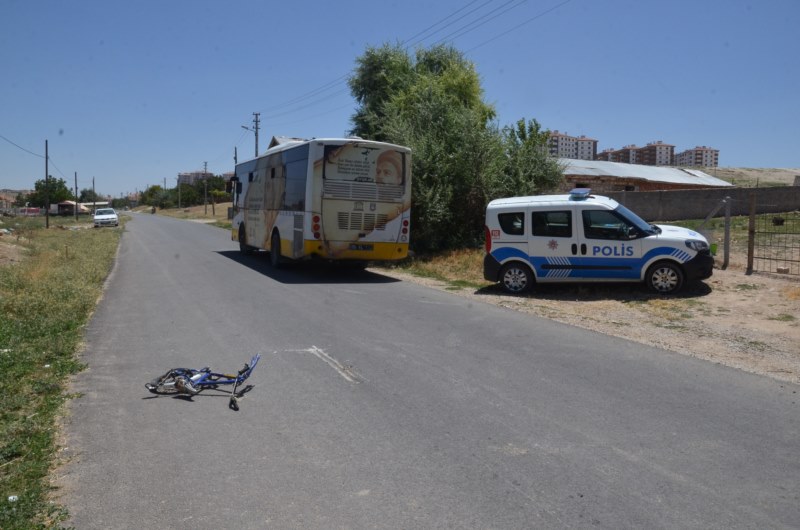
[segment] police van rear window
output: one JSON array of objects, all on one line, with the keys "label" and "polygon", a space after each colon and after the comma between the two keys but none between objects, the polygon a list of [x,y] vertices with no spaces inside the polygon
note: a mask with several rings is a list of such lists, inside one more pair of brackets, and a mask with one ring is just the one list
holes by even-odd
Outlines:
[{"label": "police van rear window", "polygon": [[572,237],[572,216],[570,211],[543,211],[532,213],[533,236],[554,237]]},{"label": "police van rear window", "polygon": [[498,214],[498,219],[500,226],[504,233],[511,235],[524,235],[524,212],[512,212],[510,213],[504,213]]}]

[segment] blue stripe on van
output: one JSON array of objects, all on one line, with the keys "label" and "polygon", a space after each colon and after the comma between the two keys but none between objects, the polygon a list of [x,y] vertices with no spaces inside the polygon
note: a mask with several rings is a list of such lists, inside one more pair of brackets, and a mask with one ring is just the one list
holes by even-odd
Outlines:
[{"label": "blue stripe on van", "polygon": [[527,262],[534,268],[537,277],[550,279],[565,278],[640,279],[644,265],[658,256],[671,257],[683,264],[692,258],[691,254],[683,250],[670,247],[660,247],[649,250],[642,258],[586,257],[577,256],[565,257],[540,257],[528,256],[522,251],[516,248],[502,247],[492,252],[493,256],[500,264],[513,257]]}]

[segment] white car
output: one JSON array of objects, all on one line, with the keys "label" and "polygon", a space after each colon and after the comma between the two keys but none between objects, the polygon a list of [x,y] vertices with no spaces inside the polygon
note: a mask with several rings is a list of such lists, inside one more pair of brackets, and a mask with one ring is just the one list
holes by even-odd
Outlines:
[{"label": "white car", "polygon": [[110,226],[119,226],[119,218],[117,212],[112,208],[102,208],[96,210],[93,218],[95,227]]}]

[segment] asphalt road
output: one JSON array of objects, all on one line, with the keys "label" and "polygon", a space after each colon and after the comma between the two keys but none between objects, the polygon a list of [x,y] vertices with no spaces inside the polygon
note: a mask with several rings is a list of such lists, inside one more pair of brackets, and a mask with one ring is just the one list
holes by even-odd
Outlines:
[{"label": "asphalt road", "polygon": [[[227,232],[210,226],[151,215],[135,215],[126,227],[116,265],[103,300],[89,326],[84,360],[90,368],[77,378],[65,441],[71,462],[63,471],[61,501],[69,508],[75,528],[577,528],[800,528],[800,388],[738,371],[398,281],[372,272],[301,265],[274,271],[265,255],[241,257]],[[248,382],[255,385],[234,413],[223,395],[207,391],[191,399],[151,396],[142,385],[173,366],[209,367],[233,372],[258,351],[263,359]]]}]

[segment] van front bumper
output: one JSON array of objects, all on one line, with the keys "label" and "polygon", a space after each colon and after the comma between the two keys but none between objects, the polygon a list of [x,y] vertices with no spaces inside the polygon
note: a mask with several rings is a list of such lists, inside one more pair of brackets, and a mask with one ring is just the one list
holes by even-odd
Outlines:
[{"label": "van front bumper", "polygon": [[707,251],[702,253],[698,253],[695,257],[683,264],[683,268],[688,281],[706,279],[712,276],[714,263],[714,257]]}]

